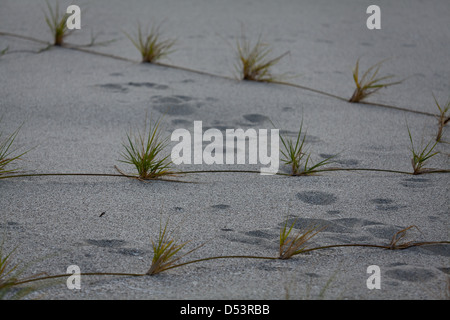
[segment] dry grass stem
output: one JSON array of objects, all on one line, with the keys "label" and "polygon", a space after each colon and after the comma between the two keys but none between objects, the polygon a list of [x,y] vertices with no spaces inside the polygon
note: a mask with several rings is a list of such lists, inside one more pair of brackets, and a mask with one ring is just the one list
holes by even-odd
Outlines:
[{"label": "dry grass stem", "polygon": [[392,250],[403,249],[411,247],[413,244],[413,242],[407,242],[399,243],[406,235],[407,231],[413,228],[415,228],[420,231],[417,226],[413,225],[410,226],[405,228],[399,231],[394,234],[388,247]]}]

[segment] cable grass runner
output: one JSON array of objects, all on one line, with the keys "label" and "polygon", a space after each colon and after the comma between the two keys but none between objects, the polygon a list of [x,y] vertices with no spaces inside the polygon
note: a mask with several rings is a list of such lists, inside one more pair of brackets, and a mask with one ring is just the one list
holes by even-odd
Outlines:
[{"label": "cable grass runner", "polygon": [[387,87],[403,82],[404,81],[390,82],[382,82],[395,76],[390,75],[377,78],[378,73],[381,66],[386,60],[383,60],[373,65],[363,73],[363,74],[360,78],[359,73],[359,58],[353,71],[353,77],[356,87],[354,92],[352,96],[349,100],[349,102],[357,103],[364,100],[369,96],[375,93],[381,89]]},{"label": "cable grass runner", "polygon": [[414,228],[420,231],[415,225],[411,225],[411,226],[405,228],[401,230],[394,234],[389,245],[390,249],[393,250],[399,250],[404,249],[410,247],[413,243],[412,241],[406,242],[402,242],[400,241],[406,237],[406,232],[411,229]]},{"label": "cable grass runner", "polygon": [[[75,50],[94,55],[101,56],[117,60],[135,63],[135,60],[115,55],[108,53],[95,51],[86,49],[85,47],[91,47],[94,45],[103,45],[115,41],[113,40],[100,43],[95,43],[95,36],[88,45],[64,45],[65,48]],[[301,85],[282,81],[273,78],[270,82],[281,85],[293,87],[317,93],[318,94],[323,95],[344,101],[349,101],[349,98],[341,97],[331,93]],[[230,77],[184,67],[170,64],[158,63],[154,63],[162,66],[209,76],[231,80],[235,80],[235,78]],[[435,114],[422,111],[403,108],[396,106],[373,102],[363,101],[358,102],[370,105],[398,110],[404,112],[419,114],[434,117]],[[0,36],[4,36],[17,38],[48,45],[48,42],[35,38],[8,32],[0,32]],[[51,45],[39,51],[40,52],[47,50]],[[282,75],[283,78],[288,75]],[[240,68],[237,69],[240,73]]]}]

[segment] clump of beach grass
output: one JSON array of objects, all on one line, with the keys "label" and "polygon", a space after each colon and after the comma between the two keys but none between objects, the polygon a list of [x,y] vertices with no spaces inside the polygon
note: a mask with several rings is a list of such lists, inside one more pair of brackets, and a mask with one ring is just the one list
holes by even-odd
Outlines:
[{"label": "clump of beach grass", "polygon": [[[136,178],[143,180],[149,180],[156,179],[175,173],[171,170],[172,162],[170,158],[170,154],[164,156],[163,153],[167,146],[168,137],[164,138],[161,137],[160,118],[154,123],[146,118],[144,130],[143,132],[138,131],[135,135],[131,131],[127,136],[127,143],[123,144],[125,150],[121,154],[123,159],[118,161],[133,165],[137,171],[138,175]],[[118,168],[117,170],[122,173]]]},{"label": "clump of beach grass", "polygon": [[307,229],[303,232],[299,232],[295,235],[291,235],[296,221],[294,221],[288,229],[287,219],[283,227],[280,231],[279,246],[279,259],[284,260],[288,259],[305,251],[307,242],[321,231],[325,228],[312,227]]},{"label": "clump of beach grass", "polygon": [[437,117],[438,121],[438,131],[436,136],[436,140],[437,142],[441,142],[442,137],[444,128],[450,120],[450,115],[447,114],[450,109],[450,99],[446,102],[444,106],[441,106],[434,95],[433,93],[433,96],[435,103],[439,110],[439,116]]},{"label": "clump of beach grass", "polygon": [[[12,148],[14,142],[19,132],[21,127],[20,127],[11,134],[4,137],[2,132],[0,130],[0,176],[13,173],[17,171],[17,168],[11,168],[11,164],[12,165],[24,155],[27,151],[17,154],[17,150]],[[1,122],[1,117],[0,120]]]},{"label": "clump of beach grass", "polygon": [[380,77],[377,77],[379,71],[381,66],[386,60],[383,60],[375,64],[370,67],[363,73],[361,77],[359,75],[359,58],[356,63],[355,67],[353,71],[353,77],[356,87],[352,96],[348,101],[356,103],[363,101],[369,96],[375,93],[381,89],[397,84],[401,83],[403,81],[391,82],[383,82],[386,80],[394,77],[393,75],[389,75]]},{"label": "clump of beach grass", "polygon": [[160,228],[158,237],[156,241],[152,240],[153,256],[151,265],[149,269],[146,274],[149,275],[155,275],[164,271],[177,267],[177,262],[185,256],[191,253],[199,248],[199,246],[183,254],[179,254],[182,249],[190,242],[188,241],[184,242],[180,242],[177,238],[172,235],[168,229],[168,220],[163,227],[160,221]]},{"label": "clump of beach grass", "polygon": [[154,25],[149,29],[143,30],[139,22],[138,26],[137,35],[132,36],[124,32],[125,34],[141,54],[143,63],[153,63],[158,61],[165,57],[174,51],[172,49],[176,42],[176,39],[167,39],[163,38],[162,33],[160,29],[160,25],[156,26]]},{"label": "clump of beach grass", "polygon": [[303,118],[296,139],[287,138],[280,135],[280,139],[284,148],[281,151],[283,158],[280,160],[291,167],[291,175],[296,176],[314,174],[317,170],[317,169],[328,164],[332,163],[333,156],[311,165],[311,154],[306,151],[306,147],[305,143],[306,139],[306,134],[302,134],[303,126]]},{"label": "clump of beach grass", "polygon": [[408,128],[408,132],[411,145],[410,149],[412,154],[411,162],[413,169],[413,174],[416,175],[420,174],[425,173],[430,170],[424,167],[428,160],[434,156],[440,152],[432,152],[436,146],[438,142],[436,140],[433,144],[433,141],[430,141],[424,148],[415,149],[412,137],[409,127]]},{"label": "clump of beach grass", "polygon": [[276,75],[272,74],[271,69],[275,65],[284,57],[289,54],[289,51],[283,54],[273,58],[269,57],[272,52],[272,48],[266,43],[261,40],[261,35],[254,45],[243,34],[240,41],[237,41],[237,56],[238,62],[235,67],[241,80],[247,80],[265,82],[271,82],[278,81],[286,75]]},{"label": "clump of beach grass", "polygon": [[11,289],[14,285],[15,279],[12,275],[18,265],[11,266],[10,259],[11,255],[14,250],[6,254],[3,253],[3,240],[0,249],[0,299],[5,298]]},{"label": "clump of beach grass", "polygon": [[53,37],[53,45],[58,46],[62,46],[64,43],[64,39],[71,34],[73,30],[69,30],[67,26],[67,20],[70,15],[66,13],[61,13],[59,9],[59,2],[56,0],[54,9],[47,0],[46,1],[47,8],[49,13],[45,13],[45,20],[50,30]]},{"label": "clump of beach grass", "polygon": [[31,286],[21,287],[18,286],[20,282],[35,279],[40,276],[38,275],[32,276],[28,278],[18,279],[24,270],[20,269],[18,264],[12,264],[12,255],[16,249],[14,249],[6,253],[4,251],[4,244],[5,238],[4,236],[0,245],[0,300],[6,299],[10,300],[21,299],[35,290],[35,288]]}]

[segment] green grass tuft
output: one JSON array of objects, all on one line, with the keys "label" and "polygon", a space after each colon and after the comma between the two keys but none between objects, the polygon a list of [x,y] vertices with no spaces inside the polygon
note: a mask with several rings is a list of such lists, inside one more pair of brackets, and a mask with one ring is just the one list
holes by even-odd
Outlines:
[{"label": "green grass tuft", "polygon": [[391,82],[382,82],[395,76],[390,75],[377,78],[378,73],[381,66],[386,60],[381,61],[373,65],[360,77],[359,76],[359,58],[353,71],[353,77],[356,87],[354,92],[352,96],[348,101],[356,103],[361,101],[383,88],[397,84],[401,83],[403,81]]},{"label": "green grass tuft", "polygon": [[[12,264],[11,259],[13,252],[14,254],[15,249],[5,254],[3,250],[4,242],[5,238],[4,237],[0,246],[0,300],[12,300],[21,299],[35,290],[35,288],[30,286],[26,287],[18,287],[18,283],[25,279],[18,279],[23,271],[18,269],[19,265],[17,264]],[[38,275],[27,278],[28,279],[32,279],[37,277],[40,275]]]},{"label": "green grass tuft", "polygon": [[297,235],[293,236],[291,234],[296,221],[294,221],[288,229],[287,224],[287,219],[283,227],[280,231],[279,254],[279,259],[285,260],[289,259],[295,255],[302,253],[306,248],[306,243],[321,231],[324,229],[322,227],[317,231],[317,227],[308,228],[305,232],[299,232]]},{"label": "green grass tuft", "polygon": [[125,149],[121,154],[123,159],[121,162],[133,165],[136,169],[138,173],[137,178],[141,180],[148,180],[157,179],[163,176],[174,174],[171,170],[172,162],[170,158],[170,154],[163,156],[162,154],[167,146],[167,137],[163,139],[161,138],[160,119],[155,123],[146,120],[143,134],[139,132],[136,134],[127,134],[127,144],[123,145]]},{"label": "green grass tuft", "polygon": [[183,254],[179,255],[179,253],[190,241],[180,243],[177,239],[170,234],[167,228],[168,226],[168,220],[163,228],[160,222],[160,227],[158,239],[155,241],[152,240],[153,254],[152,263],[150,268],[146,274],[149,275],[155,275],[169,269],[176,267],[177,265],[176,263],[185,256],[191,253],[199,248],[200,246],[193,249]]},{"label": "green grass tuft", "polygon": [[10,266],[10,257],[14,250],[4,255],[3,250],[3,240],[0,249],[0,299],[4,299],[14,285],[15,279],[12,275],[16,269],[17,265]]},{"label": "green grass tuft", "polygon": [[408,128],[408,132],[410,140],[411,146],[412,157],[411,162],[413,169],[413,174],[416,175],[426,173],[429,169],[424,167],[427,161],[439,152],[432,152],[436,146],[438,142],[436,140],[433,144],[431,140],[424,148],[418,149],[420,150],[415,149],[413,141],[409,127]]},{"label": "green grass tuft", "polygon": [[46,0],[47,9],[49,14],[45,13],[45,20],[52,34],[53,38],[53,45],[58,46],[62,46],[64,42],[64,39],[73,32],[67,28],[67,20],[70,15],[66,13],[60,13],[59,8],[59,2],[55,0],[55,9],[49,4],[48,0]]},{"label": "green grass tuft", "polygon": [[160,30],[160,26],[152,26],[150,30],[147,27],[147,30],[143,31],[140,24],[138,24],[138,31],[137,36],[132,36],[124,32],[125,34],[139,51],[141,54],[143,63],[153,63],[158,61],[165,57],[174,51],[172,49],[176,42],[176,39],[162,39],[162,34]]},{"label": "green grass tuft", "polygon": [[411,247],[414,243],[412,241],[408,242],[401,242],[406,236],[406,232],[411,229],[415,228],[420,231],[417,226],[413,225],[410,226],[405,228],[399,231],[394,234],[388,247],[392,250],[397,250]]},{"label": "green grass tuft", "polygon": [[2,133],[0,130],[0,176],[13,173],[18,170],[15,168],[10,168],[11,164],[12,165],[24,155],[29,151],[23,152],[19,154],[13,155],[18,150],[12,149],[13,144],[19,132],[21,127],[20,127],[15,131],[9,135],[4,138]]},{"label": "green grass tuft", "polygon": [[450,120],[450,115],[447,114],[450,109],[450,98],[442,108],[441,106],[434,95],[433,93],[433,96],[435,103],[439,110],[438,123],[438,131],[436,136],[436,140],[437,142],[441,142],[442,137],[444,128]]},{"label": "green grass tuft", "polygon": [[303,118],[300,127],[296,140],[286,138],[280,135],[280,139],[284,148],[281,151],[283,158],[280,160],[287,165],[291,166],[291,175],[296,176],[313,174],[317,169],[330,163],[332,163],[332,157],[327,158],[317,163],[310,165],[311,161],[311,154],[307,153],[305,143],[306,138],[306,134],[302,135],[303,123]]},{"label": "green grass tuft", "polygon": [[253,46],[250,41],[243,36],[242,35],[242,40],[237,42],[237,55],[238,63],[235,67],[241,80],[247,80],[265,82],[271,82],[279,80],[286,75],[273,75],[270,69],[281,60],[285,56],[290,53],[288,52],[274,58],[268,58],[272,51],[268,44],[261,41],[261,35]]}]

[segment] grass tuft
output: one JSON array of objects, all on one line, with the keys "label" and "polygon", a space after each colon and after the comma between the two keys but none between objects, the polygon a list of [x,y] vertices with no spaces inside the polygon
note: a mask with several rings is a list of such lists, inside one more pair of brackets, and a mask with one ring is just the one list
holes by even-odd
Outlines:
[{"label": "grass tuft", "polygon": [[237,53],[238,63],[235,67],[241,80],[247,80],[265,82],[271,82],[279,80],[286,75],[273,75],[271,72],[271,68],[281,60],[285,56],[290,53],[289,51],[275,58],[268,58],[272,51],[268,44],[261,41],[261,35],[253,46],[250,41],[244,37],[246,36],[242,36],[242,40],[237,42]]},{"label": "grass tuft", "polygon": [[167,146],[167,142],[168,138],[161,139],[160,119],[155,123],[146,120],[143,134],[139,132],[136,134],[127,134],[127,142],[129,143],[123,145],[125,149],[121,154],[123,159],[121,162],[133,165],[136,169],[138,173],[137,178],[141,180],[148,180],[157,179],[163,176],[174,174],[171,170],[172,162],[170,158],[170,154],[162,157],[162,153]]},{"label": "grass tuft", "polygon": [[287,219],[283,227],[280,231],[279,255],[279,259],[285,260],[290,258],[295,255],[302,253],[306,248],[306,243],[317,234],[325,228],[316,229],[318,227],[313,227],[308,229],[304,232],[299,232],[297,235],[293,236],[291,234],[296,221],[294,221],[288,229],[287,225]]},{"label": "grass tuft", "polygon": [[48,0],[46,0],[47,9],[49,14],[45,13],[45,20],[52,34],[53,38],[53,44],[56,46],[62,46],[65,38],[71,34],[73,30],[69,30],[67,27],[67,20],[70,15],[66,13],[60,13],[59,8],[59,2],[55,0],[55,5],[54,9],[49,3]]},{"label": "grass tuft", "polygon": [[305,147],[306,133],[302,137],[303,122],[303,118],[300,127],[296,140],[286,138],[281,135],[280,136],[281,141],[284,148],[281,151],[283,158],[280,160],[287,165],[291,165],[291,175],[296,176],[313,174],[318,168],[326,165],[332,162],[332,157],[327,158],[317,163],[310,166],[311,161],[311,154],[305,151],[306,145]]},{"label": "grass tuft", "polygon": [[3,299],[11,289],[15,282],[15,278],[11,276],[17,267],[18,265],[10,266],[10,257],[14,250],[13,250],[5,255],[3,253],[3,240],[0,249],[0,299]]},{"label": "grass tuft", "polygon": [[450,117],[447,113],[450,109],[450,98],[442,108],[441,106],[434,95],[433,93],[433,96],[435,103],[439,110],[438,123],[438,131],[436,137],[436,141],[441,143],[441,139],[443,134],[443,130],[445,126],[450,121]]},{"label": "grass tuft", "polygon": [[147,30],[143,31],[140,24],[138,24],[138,31],[137,36],[132,36],[124,32],[125,34],[139,51],[141,54],[143,63],[153,63],[165,57],[174,51],[172,49],[176,42],[176,39],[162,39],[162,34],[160,30],[160,26],[152,26],[150,30],[147,27]]},{"label": "grass tuft", "polygon": [[420,174],[425,173],[430,170],[424,167],[427,161],[439,152],[432,152],[436,146],[438,142],[437,141],[432,144],[431,140],[425,147],[418,150],[415,149],[413,141],[409,127],[408,128],[408,132],[411,144],[411,148],[412,156],[411,162],[413,169],[413,174],[416,175]]},{"label": "grass tuft", "polygon": [[[15,248],[9,252],[5,254],[3,251],[4,241],[4,237],[0,246],[0,300],[6,299],[13,300],[20,299],[29,294],[35,290],[33,287],[17,287],[19,282],[25,279],[18,279],[22,271],[19,270],[17,264],[12,265],[11,261],[11,257],[15,250]],[[40,275],[36,275],[24,280],[30,279],[36,278]]]},{"label": "grass tuft", "polygon": [[20,127],[10,135],[3,139],[3,134],[4,133],[0,132],[0,176],[13,173],[18,170],[14,168],[9,168],[13,163],[21,158],[27,151],[17,155],[13,155],[17,150],[12,150],[12,146],[14,142],[21,127]]},{"label": "grass tuft", "polygon": [[177,239],[172,236],[167,229],[168,225],[168,220],[164,227],[163,228],[160,222],[160,227],[158,239],[155,241],[152,240],[153,254],[152,263],[150,268],[146,274],[149,275],[155,275],[169,269],[176,267],[179,260],[185,256],[198,249],[199,247],[193,249],[181,255],[177,255],[185,246],[190,241],[179,243]]},{"label": "grass tuft", "polygon": [[359,58],[353,71],[353,77],[356,87],[356,88],[352,96],[348,101],[356,103],[361,101],[383,88],[397,84],[401,83],[403,81],[391,82],[382,82],[393,77],[394,76],[390,75],[377,78],[378,73],[381,66],[386,60],[381,61],[373,65],[360,77],[359,76]]}]

